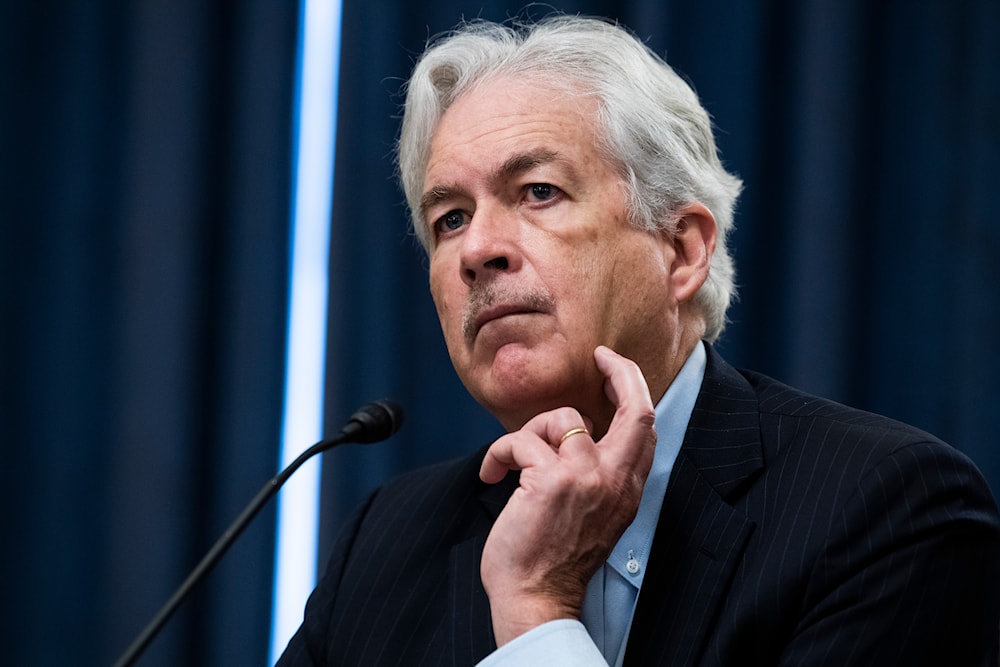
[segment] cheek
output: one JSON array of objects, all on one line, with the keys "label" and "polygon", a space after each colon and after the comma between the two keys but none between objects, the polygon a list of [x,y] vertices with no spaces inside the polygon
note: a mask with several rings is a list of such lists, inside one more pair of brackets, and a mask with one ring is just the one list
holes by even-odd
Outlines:
[{"label": "cheek", "polygon": [[666,307],[664,292],[669,279],[666,267],[656,249],[643,243],[636,245],[623,244],[607,253],[600,270],[602,278],[601,292],[598,299],[607,312],[610,325],[641,328],[649,319]]},{"label": "cheek", "polygon": [[442,301],[444,296],[446,283],[445,278],[447,274],[442,262],[436,258],[436,255],[431,258],[428,269],[428,280],[429,290],[434,301],[437,305]]},{"label": "cheek", "polygon": [[429,284],[431,296],[436,308],[437,314],[443,331],[447,338],[461,329],[462,303],[453,286],[450,290],[447,281],[443,281],[441,274],[432,269],[430,273]]}]

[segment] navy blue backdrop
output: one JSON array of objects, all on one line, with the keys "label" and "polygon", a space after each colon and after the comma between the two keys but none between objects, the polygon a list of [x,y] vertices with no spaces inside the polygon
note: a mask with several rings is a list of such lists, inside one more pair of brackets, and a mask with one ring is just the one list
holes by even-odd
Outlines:
[{"label": "navy blue backdrop", "polygon": [[[0,105],[0,184],[0,396],[3,625],[4,663],[30,665],[109,665],[275,468],[280,424],[296,7],[280,0],[204,3],[193,0],[57,2],[19,0],[0,8]],[[724,161],[746,181],[734,241],[742,295],[720,347],[729,360],[840,400],[908,421],[940,435],[970,455],[1000,490],[1000,354],[1000,225],[993,205],[1000,183],[1000,9],[996,0],[594,1],[555,4],[561,10],[610,16],[629,26],[692,81],[715,120]],[[408,408],[404,431],[384,445],[336,450],[325,457],[321,564],[333,535],[351,506],[387,476],[412,466],[475,449],[499,433],[498,425],[466,396],[449,365],[426,286],[425,260],[410,235],[390,159],[398,122],[399,88],[426,39],[465,18],[505,19],[521,7],[503,2],[345,0],[331,258],[327,420],[332,430],[362,401],[388,394]],[[154,644],[142,665],[249,665],[265,663],[274,514],[270,507]]]},{"label": "navy blue backdrop", "polygon": [[[0,430],[3,440],[2,511],[0,662],[11,665],[110,666],[264,481],[274,473],[280,422],[288,244],[289,141],[297,18],[294,2],[256,0],[234,3],[23,0],[3,3],[0,15],[1,184]],[[152,646],[142,665],[259,665],[266,661],[274,517],[270,507]]]}]

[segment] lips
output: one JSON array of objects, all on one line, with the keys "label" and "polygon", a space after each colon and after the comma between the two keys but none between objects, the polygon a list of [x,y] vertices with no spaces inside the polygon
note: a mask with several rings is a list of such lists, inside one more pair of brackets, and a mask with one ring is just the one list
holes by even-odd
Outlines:
[{"label": "lips", "polygon": [[506,305],[493,306],[481,311],[473,321],[473,337],[487,324],[493,321],[512,315],[537,313],[540,312],[526,305],[516,304],[504,304]]},{"label": "lips", "polygon": [[470,297],[463,320],[463,331],[468,341],[474,340],[484,326],[492,322],[509,316],[525,314],[545,314],[553,311],[553,300],[546,293],[538,292],[531,292],[515,296],[509,294],[501,295],[494,292],[488,293],[473,293]]}]

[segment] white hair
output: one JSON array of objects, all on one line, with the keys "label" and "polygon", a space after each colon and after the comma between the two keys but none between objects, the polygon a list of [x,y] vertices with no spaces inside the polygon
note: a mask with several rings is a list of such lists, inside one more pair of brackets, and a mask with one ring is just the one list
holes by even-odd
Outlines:
[{"label": "white hair", "polygon": [[677,221],[676,211],[686,203],[700,202],[712,212],[717,226],[717,239],[708,279],[694,298],[705,320],[705,338],[713,342],[724,330],[727,309],[735,294],[735,270],[727,245],[736,201],[742,187],[740,179],[725,170],[718,157],[710,119],[691,87],[651,50],[623,28],[600,19],[558,15],[530,25],[510,25],[479,21],[466,24],[431,44],[418,61],[406,88],[405,106],[397,153],[400,179],[406,196],[414,231],[426,250],[429,246],[427,225],[421,218],[420,204],[431,142],[442,115],[456,99],[484,81],[510,75],[526,76],[566,91],[594,96],[597,101],[597,133],[604,154],[620,173],[627,189],[630,222],[643,229],[672,231]]}]

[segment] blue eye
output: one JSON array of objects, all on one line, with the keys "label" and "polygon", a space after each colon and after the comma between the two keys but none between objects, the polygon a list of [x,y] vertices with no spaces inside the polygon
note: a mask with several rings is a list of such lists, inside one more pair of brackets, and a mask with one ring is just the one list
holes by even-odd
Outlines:
[{"label": "blue eye", "polygon": [[439,233],[443,233],[457,230],[465,224],[465,216],[462,211],[456,209],[448,212],[439,218],[435,223],[435,230]]},{"label": "blue eye", "polygon": [[531,194],[535,199],[543,201],[552,197],[555,193],[555,189],[552,185],[544,183],[536,183],[530,185]]}]

